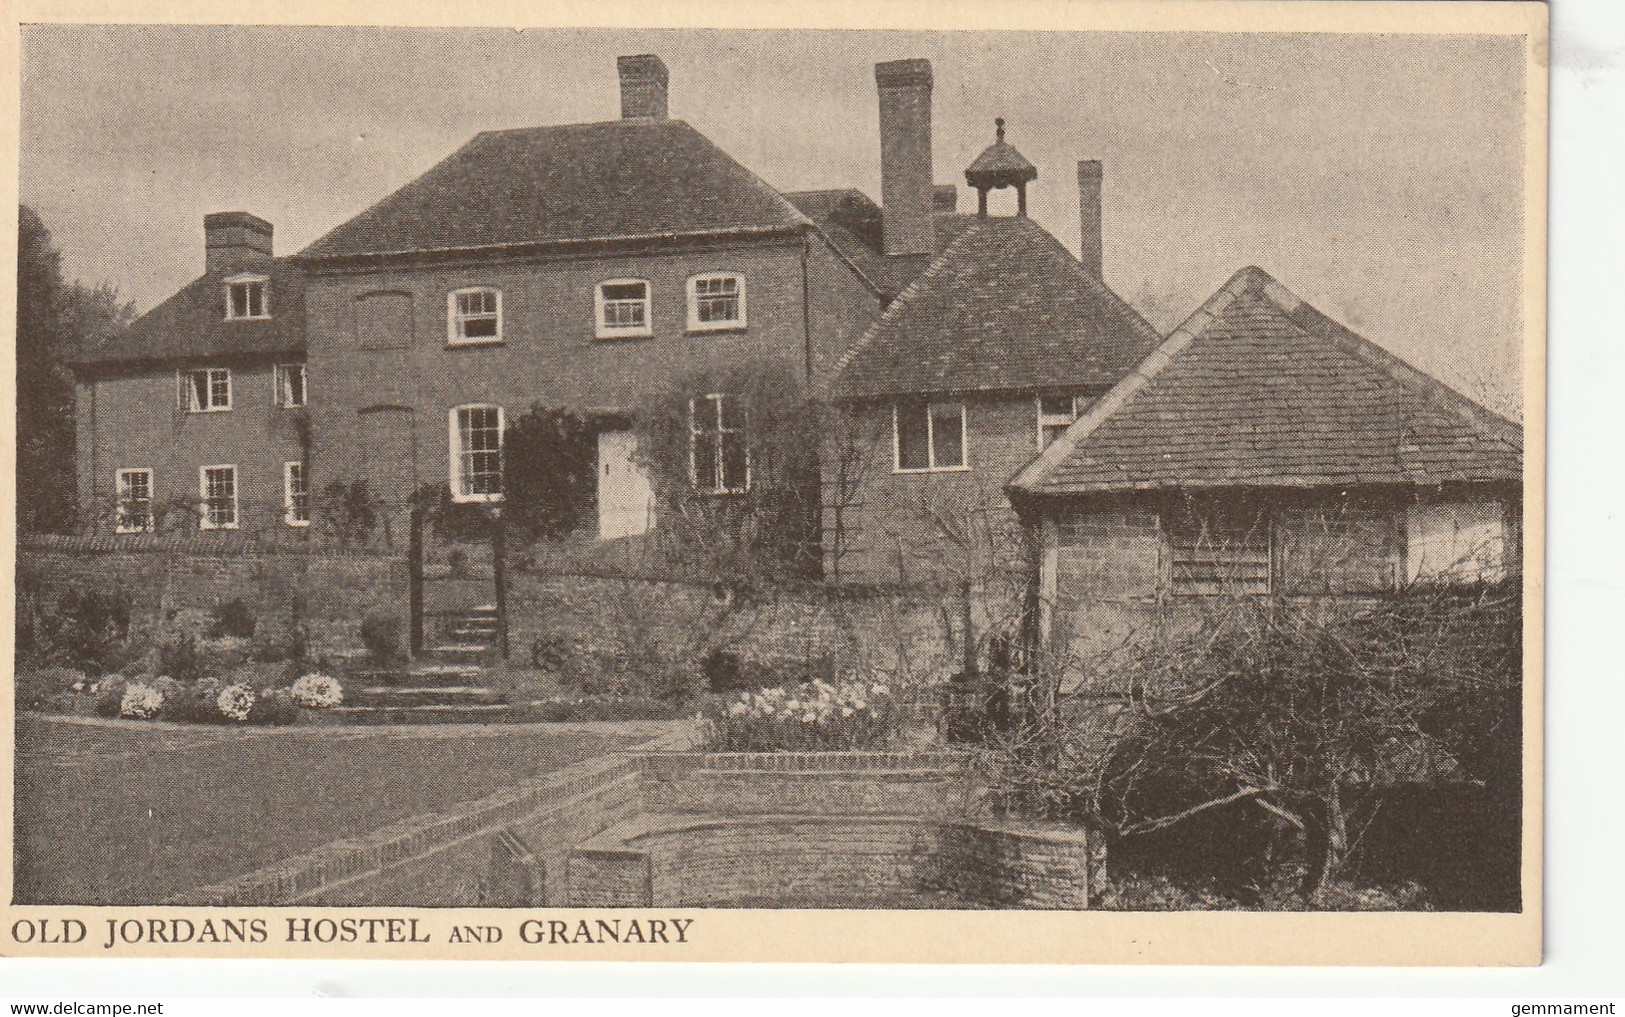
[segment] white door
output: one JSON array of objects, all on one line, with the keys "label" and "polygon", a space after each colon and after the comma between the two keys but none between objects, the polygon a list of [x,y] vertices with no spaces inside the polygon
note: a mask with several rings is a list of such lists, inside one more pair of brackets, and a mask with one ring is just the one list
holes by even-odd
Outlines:
[{"label": "white door", "polygon": [[629,430],[601,432],[598,437],[598,475],[599,536],[605,540],[644,534],[653,528],[655,514],[653,489],[647,473],[632,459],[636,448],[636,435]]}]

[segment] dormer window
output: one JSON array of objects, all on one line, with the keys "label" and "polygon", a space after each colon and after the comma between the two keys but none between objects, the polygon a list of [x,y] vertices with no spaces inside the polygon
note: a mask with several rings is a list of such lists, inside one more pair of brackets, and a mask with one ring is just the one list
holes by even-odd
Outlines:
[{"label": "dormer window", "polygon": [[688,317],[687,330],[692,332],[744,328],[746,323],[745,284],[743,276],[733,273],[712,273],[691,278],[688,282]]},{"label": "dormer window", "polygon": [[601,282],[595,289],[596,334],[598,338],[640,337],[652,335],[651,324],[649,286],[647,280],[621,279]]},{"label": "dormer window", "polygon": [[255,275],[235,276],[227,280],[227,319],[264,319],[270,317],[269,304],[269,282],[267,277]]},{"label": "dormer window", "polygon": [[502,342],[502,295],[499,289],[488,287],[475,287],[453,291],[450,295],[448,345],[461,345],[497,343]]}]

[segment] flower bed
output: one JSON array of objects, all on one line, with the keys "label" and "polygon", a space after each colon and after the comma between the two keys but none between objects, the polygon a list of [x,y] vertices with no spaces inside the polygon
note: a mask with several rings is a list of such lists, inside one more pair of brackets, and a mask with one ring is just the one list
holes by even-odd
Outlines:
[{"label": "flower bed", "polygon": [[298,722],[302,711],[327,709],[343,702],[342,688],[337,680],[322,674],[308,674],[295,681],[291,687],[281,687],[271,682],[257,683],[240,674],[235,680],[206,676],[189,682],[166,676],[151,680],[114,674],[82,689],[92,700],[94,712],[102,717],[201,723],[283,725]]},{"label": "flower bed", "polygon": [[740,752],[785,751],[871,750],[886,747],[900,735],[905,712],[901,699],[885,684],[848,681],[835,685],[817,679],[791,689],[777,687],[742,693],[737,698],[713,702],[701,715],[702,735],[707,750]]}]

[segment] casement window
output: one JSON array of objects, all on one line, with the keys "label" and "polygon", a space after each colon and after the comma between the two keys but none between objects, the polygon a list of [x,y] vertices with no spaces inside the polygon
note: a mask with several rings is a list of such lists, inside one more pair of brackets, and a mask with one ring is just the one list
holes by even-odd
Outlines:
[{"label": "casement window", "polygon": [[1269,594],[1271,587],[1271,526],[1268,512],[1261,507],[1243,502],[1203,502],[1179,504],[1164,515],[1172,568],[1172,593],[1177,596],[1207,596],[1225,594]]},{"label": "casement window", "polygon": [[596,337],[604,338],[651,336],[651,308],[649,283],[645,280],[621,279],[602,282],[595,288]]},{"label": "casement window", "polygon": [[688,311],[687,330],[691,332],[743,328],[746,324],[746,297],[744,276],[733,273],[712,273],[689,278],[687,286]]},{"label": "casement window", "polygon": [[270,317],[269,300],[269,281],[265,276],[244,276],[228,278],[226,289],[228,319],[264,319]]},{"label": "casement window", "polygon": [[499,289],[488,287],[476,287],[456,290],[449,294],[448,333],[448,345],[464,345],[498,343],[502,341],[502,295]]},{"label": "casement window", "polygon": [[304,364],[279,364],[275,366],[274,377],[276,404],[286,408],[297,408],[306,406],[306,369]]},{"label": "casement window", "polygon": [[741,399],[736,395],[711,394],[690,400],[690,469],[692,482],[696,490],[705,493],[738,493],[748,490],[750,482],[750,460],[747,441],[747,411]]},{"label": "casement window", "polygon": [[231,373],[227,368],[204,368],[180,372],[178,376],[179,388],[179,404],[183,411],[193,413],[229,411],[232,407]]},{"label": "casement window", "polygon": [[232,465],[203,466],[200,471],[201,512],[199,521],[201,529],[234,529],[238,527],[238,500],[236,466]]},{"label": "casement window", "polygon": [[116,475],[116,531],[120,533],[150,532],[155,528],[152,507],[152,471],[148,469],[119,469]]},{"label": "casement window", "polygon": [[1036,398],[1037,414],[1037,449],[1042,452],[1083,413],[1092,401],[1090,397],[1078,395],[1043,395]]},{"label": "casement window", "polygon": [[284,462],[284,520],[287,525],[301,527],[310,525],[310,497],[304,463],[300,461]]},{"label": "casement window", "polygon": [[968,469],[966,453],[967,435],[966,407],[962,402],[929,402],[920,401],[894,405],[894,468],[896,472],[921,472],[963,470]]},{"label": "casement window", "polygon": [[449,413],[450,449],[450,484],[454,500],[461,502],[492,502],[502,500],[502,458],[504,415],[501,406],[476,404],[455,407]]}]

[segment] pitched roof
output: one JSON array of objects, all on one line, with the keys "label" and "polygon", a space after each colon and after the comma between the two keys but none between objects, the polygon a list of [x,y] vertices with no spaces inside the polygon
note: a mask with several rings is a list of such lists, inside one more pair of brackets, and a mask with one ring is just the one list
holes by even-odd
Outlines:
[{"label": "pitched roof", "polygon": [[1144,319],[1081,265],[1052,235],[1026,217],[939,216],[939,232],[950,239],[921,275],[909,284],[840,363],[830,389],[835,398],[853,399],[907,394],[1093,387],[1113,384],[1156,345],[1160,337]]},{"label": "pitched roof", "polygon": [[1406,363],[1309,306],[1258,268],[1242,269],[1130,374],[1112,389],[1010,483],[1013,490],[1032,495],[1136,489],[1249,486],[1323,486],[1518,481],[1522,478],[1522,429]]},{"label": "pitched roof", "polygon": [[810,223],[789,201],[682,120],[632,120],[483,132],[433,168],[307,247],[298,257],[320,259],[718,233],[795,231]]},{"label": "pitched roof", "polygon": [[135,320],[126,330],[108,335],[78,351],[72,362],[82,365],[295,353],[304,353],[306,341],[304,278],[301,269],[289,258],[275,258],[269,267],[268,319],[226,319],[226,279],[246,270],[239,268],[215,271],[195,280]]},{"label": "pitched roof", "polygon": [[[855,187],[785,193],[785,197],[813,222],[836,250],[880,293],[892,298],[909,284],[924,266],[914,259],[887,259],[883,247],[883,212],[880,206]],[[976,216],[951,211],[934,214],[935,248],[940,251],[953,242]]]}]

